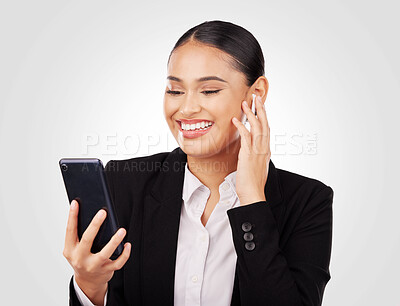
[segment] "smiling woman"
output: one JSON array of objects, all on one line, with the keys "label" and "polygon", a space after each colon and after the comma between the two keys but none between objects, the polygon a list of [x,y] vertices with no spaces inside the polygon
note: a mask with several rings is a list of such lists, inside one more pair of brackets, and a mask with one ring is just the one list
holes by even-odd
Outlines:
[{"label": "smiling woman", "polygon": [[[270,85],[264,74],[264,57],[260,46],[254,36],[244,28],[229,22],[219,21],[207,21],[188,30],[176,43],[168,59],[165,96],[163,105],[165,119],[179,146],[174,151],[123,160],[112,160],[106,164],[107,178],[119,222],[126,230],[126,241],[124,252],[114,261],[110,260],[111,253],[123,239],[124,233],[111,239],[106,250],[92,255],[88,246],[105,218],[94,219],[82,244],[76,240],[76,227],[78,204],[71,205],[64,254],[75,271],[70,283],[70,301],[72,305],[192,305],[321,305],[325,287],[330,278],[329,264],[331,254],[333,189],[318,180],[276,168],[270,158],[270,130],[264,105]],[[148,166],[138,172],[125,169],[139,169],[131,165],[144,163]],[[252,127],[250,131],[243,125],[246,117]],[[246,102],[255,103],[256,115]]]}]

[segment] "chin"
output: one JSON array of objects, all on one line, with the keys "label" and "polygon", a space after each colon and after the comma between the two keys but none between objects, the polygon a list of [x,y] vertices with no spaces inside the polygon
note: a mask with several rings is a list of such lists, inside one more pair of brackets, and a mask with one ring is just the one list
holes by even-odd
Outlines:
[{"label": "chin", "polygon": [[188,156],[200,158],[207,158],[212,156],[219,152],[218,151],[213,144],[211,146],[204,142],[188,139],[185,138],[184,140],[180,139],[178,143],[180,147]]}]

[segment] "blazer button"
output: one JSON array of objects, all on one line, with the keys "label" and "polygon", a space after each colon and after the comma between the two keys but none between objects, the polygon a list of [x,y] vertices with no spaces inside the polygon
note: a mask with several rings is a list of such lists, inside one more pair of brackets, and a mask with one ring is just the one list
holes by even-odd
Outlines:
[{"label": "blazer button", "polygon": [[246,242],[245,244],[245,248],[249,251],[250,251],[254,250],[255,246],[255,243],[253,242]]},{"label": "blazer button", "polygon": [[244,237],[244,240],[247,241],[252,241],[254,237],[252,233],[250,232],[246,232],[243,237]]},{"label": "blazer button", "polygon": [[252,229],[252,225],[248,222],[246,222],[242,224],[242,230],[245,232],[247,232],[251,230]]}]

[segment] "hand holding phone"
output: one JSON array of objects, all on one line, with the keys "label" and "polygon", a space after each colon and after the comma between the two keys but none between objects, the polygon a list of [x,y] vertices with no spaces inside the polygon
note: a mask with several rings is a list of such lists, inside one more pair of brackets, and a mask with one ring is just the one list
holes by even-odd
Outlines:
[{"label": "hand holding phone", "polygon": [[78,239],[78,224],[79,204],[75,199],[71,203],[68,218],[63,254],[74,270],[74,277],[79,287],[94,305],[102,305],[108,288],[108,283],[114,275],[115,270],[121,269],[129,258],[131,249],[131,243],[125,243],[123,252],[115,261],[111,260],[110,256],[121,242],[127,231],[121,228],[117,232],[100,252],[95,254],[91,253],[91,245],[107,215],[106,211],[102,209],[96,214],[83,234],[80,242]]},{"label": "hand holding phone", "polygon": [[112,278],[114,271],[122,268],[130,257],[131,243],[126,243],[122,247],[122,241],[126,234],[126,230],[122,228],[118,230],[118,221],[111,200],[101,161],[96,159],[61,159],[59,163],[70,203],[70,207],[65,239],[65,244],[63,254],[73,268],[76,282],[89,299],[95,304],[103,303],[104,297],[108,287],[108,281]]}]

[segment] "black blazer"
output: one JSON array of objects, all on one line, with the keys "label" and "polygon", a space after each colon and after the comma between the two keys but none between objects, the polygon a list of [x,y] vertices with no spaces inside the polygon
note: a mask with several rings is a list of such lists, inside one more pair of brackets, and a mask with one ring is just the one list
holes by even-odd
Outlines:
[{"label": "black blazer", "polygon": [[[332,235],[332,212],[333,192],[332,188],[317,180],[279,169],[270,160],[269,171],[265,191],[266,200],[230,209],[227,212],[232,232],[234,245],[237,256],[236,270],[231,305],[285,305],[289,306],[304,305],[321,305],[325,287],[330,278],[329,266],[331,253]],[[174,305],[174,276],[179,225],[182,202],[182,193],[187,155],[178,147],[171,152],[158,153],[153,155],[122,160],[112,160],[107,163],[105,169],[120,226],[127,229],[126,240],[132,243],[131,255],[123,268],[116,271],[109,283],[107,305]],[[70,287],[70,305],[80,305],[76,295],[71,276]],[[250,231],[253,235],[253,241],[246,241],[243,235]]]}]

